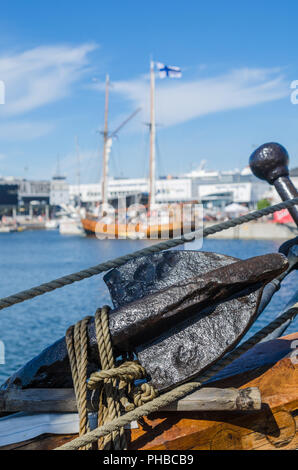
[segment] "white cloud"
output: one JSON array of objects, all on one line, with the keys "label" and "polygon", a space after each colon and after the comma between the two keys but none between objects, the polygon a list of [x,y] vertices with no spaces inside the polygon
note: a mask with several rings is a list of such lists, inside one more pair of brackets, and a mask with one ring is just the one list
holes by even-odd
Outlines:
[{"label": "white cloud", "polygon": [[0,160],[2,160],[6,158],[7,156],[4,154],[0,153]]},{"label": "white cloud", "polygon": [[[288,86],[278,69],[253,69],[245,68],[232,71],[226,74],[210,78],[187,81],[185,79],[177,80],[166,79],[162,81],[157,79],[156,90],[156,114],[158,122],[165,126],[170,126],[185,122],[203,115],[252,106],[262,103],[277,100],[284,97],[288,94]],[[123,81],[113,82],[113,92],[117,92],[136,106],[142,106],[144,114],[144,119],[148,119],[149,113],[149,86],[147,77],[140,77],[130,81]],[[93,88],[102,91],[102,84],[94,84]]]},{"label": "white cloud", "polygon": [[0,107],[0,116],[13,116],[28,112],[47,104],[58,100],[68,95],[71,90],[71,86],[81,78],[89,69],[88,60],[87,55],[97,47],[95,44],[85,44],[75,47],[63,45],[38,47],[21,53],[16,53],[8,55],[0,55],[0,78],[5,83],[6,95],[6,104]]},{"label": "white cloud", "polygon": [[2,122],[0,126],[0,137],[1,141],[30,141],[48,134],[54,129],[54,125],[50,123],[34,121],[9,121],[7,122]]}]

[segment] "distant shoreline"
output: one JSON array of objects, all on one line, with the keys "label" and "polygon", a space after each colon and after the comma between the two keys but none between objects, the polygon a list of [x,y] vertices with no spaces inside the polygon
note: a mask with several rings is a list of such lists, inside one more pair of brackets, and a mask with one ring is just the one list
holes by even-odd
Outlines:
[{"label": "distant shoreline", "polygon": [[[208,236],[208,239],[222,239],[233,240],[237,239],[242,240],[287,240],[298,235],[298,229],[294,223],[288,224],[282,224],[266,222],[261,222],[251,221],[253,222],[246,223]],[[42,231],[46,231],[44,224],[29,224],[22,229],[24,230],[11,230],[11,232],[20,231]],[[204,229],[217,223],[213,221],[211,222],[204,222]],[[5,227],[0,228],[0,233],[9,233],[9,230],[5,230]],[[158,243],[162,239],[155,239],[150,241]],[[144,242],[147,239],[143,239]]]},{"label": "distant shoreline", "polygon": [[[209,235],[207,239],[243,239],[252,240],[250,239],[259,240],[286,240],[294,237],[298,235],[298,230],[295,224],[282,224],[266,222],[250,222],[220,232],[213,235]],[[214,225],[214,222],[205,222],[204,225],[205,228],[209,226]]]}]

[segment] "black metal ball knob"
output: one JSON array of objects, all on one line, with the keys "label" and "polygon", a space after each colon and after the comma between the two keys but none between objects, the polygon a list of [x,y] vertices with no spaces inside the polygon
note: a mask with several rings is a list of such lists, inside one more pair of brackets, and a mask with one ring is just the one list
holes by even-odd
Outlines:
[{"label": "black metal ball knob", "polygon": [[276,179],[283,176],[288,176],[289,174],[288,166],[289,162],[289,156],[287,151],[282,145],[273,142],[264,144],[256,149],[252,154],[249,160],[250,167],[254,175],[259,178],[268,181],[268,183],[273,184]]}]

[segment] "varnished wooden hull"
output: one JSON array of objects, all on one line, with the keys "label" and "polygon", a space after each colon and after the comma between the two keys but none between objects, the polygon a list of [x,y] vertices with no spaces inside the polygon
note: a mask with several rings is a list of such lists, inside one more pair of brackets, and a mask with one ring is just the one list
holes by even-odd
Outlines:
[{"label": "varnished wooden hull", "polygon": [[[238,362],[238,374],[212,383],[212,386],[241,388],[253,386],[259,387],[262,398],[262,407],[261,411],[245,412],[197,412],[178,414],[169,414],[150,416],[146,421],[153,428],[149,433],[139,429],[132,431],[130,449],[160,449],[167,450],[171,449],[214,450],[259,450],[298,449],[298,365],[295,361],[291,344],[298,339],[298,333],[271,342],[271,350],[266,349],[270,345],[262,344],[254,348],[255,353],[263,363],[256,369],[252,369],[241,373],[241,369],[245,371],[245,363],[244,358]],[[274,362],[274,356],[278,357],[280,347],[279,342],[286,342],[284,352],[288,348],[290,357],[285,357],[274,363],[266,363],[270,355]]]},{"label": "varnished wooden hull", "polygon": [[[253,387],[259,387],[262,397],[262,407],[260,411],[190,412],[158,412],[144,419],[148,426],[126,431],[130,450],[136,450],[265,450],[294,449],[298,448],[298,361],[294,349],[297,345],[298,333],[296,333],[279,339],[257,345],[226,369],[225,376],[216,382],[212,382],[212,387],[233,387],[238,388]],[[73,439],[76,435],[65,435],[61,436],[43,435],[33,440],[12,445],[1,449],[6,450],[17,449],[28,450],[49,450],[61,445]]]},{"label": "varnished wooden hull", "polygon": [[[182,222],[174,222],[167,224],[152,225],[147,227],[140,224],[134,226],[127,224],[104,224],[92,219],[86,218],[81,221],[86,234],[89,236],[96,236],[99,238],[107,238],[114,239],[112,238],[135,239],[165,239],[172,238],[177,235],[178,232],[183,234]],[[190,225],[187,231],[191,231],[192,227]]]}]

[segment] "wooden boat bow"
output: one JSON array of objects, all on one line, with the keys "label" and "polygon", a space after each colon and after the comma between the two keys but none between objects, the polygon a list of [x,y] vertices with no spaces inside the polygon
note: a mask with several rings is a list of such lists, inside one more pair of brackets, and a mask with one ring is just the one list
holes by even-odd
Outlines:
[{"label": "wooden boat bow", "polygon": [[[260,343],[224,369],[207,387],[227,388],[232,387],[239,389],[250,387],[258,387],[261,392],[262,400],[261,410],[241,412],[233,411],[215,411],[181,412],[161,411],[144,418],[144,425],[140,425],[137,429],[126,430],[126,434],[129,444],[129,450],[261,450],[296,449],[298,445],[298,397],[297,393],[298,375],[297,346],[298,332],[290,335],[264,343]],[[24,450],[50,450],[74,439],[78,435],[43,435],[35,439],[3,447],[1,450],[19,449]]]}]

